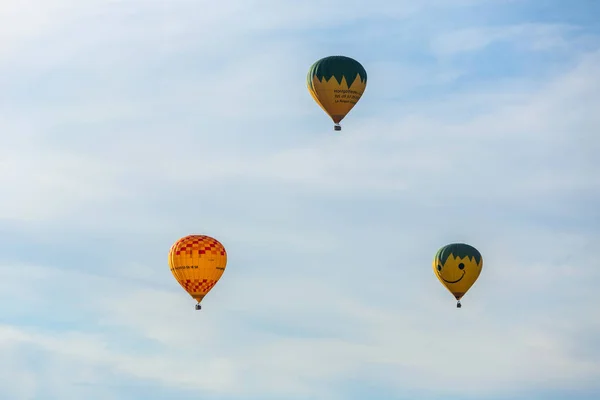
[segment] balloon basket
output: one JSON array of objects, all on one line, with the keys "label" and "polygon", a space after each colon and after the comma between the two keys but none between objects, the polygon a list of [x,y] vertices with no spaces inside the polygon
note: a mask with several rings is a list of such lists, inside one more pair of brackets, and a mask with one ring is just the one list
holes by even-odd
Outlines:
[{"label": "balloon basket", "polygon": [[334,127],[334,131],[341,131],[341,126],[339,124],[335,124]]},{"label": "balloon basket", "polygon": [[201,310],[201,305],[200,304],[196,304],[195,306],[195,310]]},{"label": "balloon basket", "polygon": [[456,306],[457,308],[461,308],[462,306],[460,302],[461,301],[458,301]]}]

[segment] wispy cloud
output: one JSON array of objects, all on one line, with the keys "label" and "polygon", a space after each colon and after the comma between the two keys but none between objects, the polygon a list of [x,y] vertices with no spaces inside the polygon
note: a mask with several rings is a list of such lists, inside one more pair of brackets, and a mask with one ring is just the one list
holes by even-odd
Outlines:
[{"label": "wispy cloud", "polygon": [[568,48],[573,44],[565,37],[570,33],[579,30],[577,26],[554,24],[522,24],[496,27],[467,28],[443,34],[432,42],[432,50],[439,55],[456,55],[462,53],[478,51],[498,42],[510,42],[522,50],[531,51],[549,51]]}]

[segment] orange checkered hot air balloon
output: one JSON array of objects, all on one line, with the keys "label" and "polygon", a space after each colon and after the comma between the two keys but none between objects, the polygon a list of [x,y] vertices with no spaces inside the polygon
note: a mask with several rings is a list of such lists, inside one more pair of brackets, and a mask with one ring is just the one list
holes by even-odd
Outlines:
[{"label": "orange checkered hot air balloon", "polygon": [[182,238],[174,243],[170,250],[169,257],[169,264],[171,272],[179,284],[198,302],[196,306],[197,311],[201,309],[201,301],[216,284],[219,280],[224,272],[227,262],[227,255],[224,246],[217,240],[211,237],[203,235],[190,235]]}]

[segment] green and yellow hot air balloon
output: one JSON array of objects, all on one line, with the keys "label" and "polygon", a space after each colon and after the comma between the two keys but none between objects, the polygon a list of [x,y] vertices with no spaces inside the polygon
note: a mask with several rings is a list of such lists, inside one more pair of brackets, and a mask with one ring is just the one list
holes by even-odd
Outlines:
[{"label": "green and yellow hot air balloon", "polygon": [[442,247],[437,252],[433,261],[433,269],[435,274],[442,284],[453,294],[457,301],[457,308],[461,307],[460,300],[475,282],[478,278],[481,272],[483,264],[483,260],[482,256],[478,250],[470,245],[462,243],[453,243]]},{"label": "green and yellow hot air balloon", "polygon": [[351,58],[344,56],[329,56],[316,61],[310,68],[307,77],[307,84],[309,92],[320,107],[330,116],[334,123],[334,130],[339,131],[341,130],[340,122],[357,103],[366,89],[367,79],[366,71],[359,62]]}]

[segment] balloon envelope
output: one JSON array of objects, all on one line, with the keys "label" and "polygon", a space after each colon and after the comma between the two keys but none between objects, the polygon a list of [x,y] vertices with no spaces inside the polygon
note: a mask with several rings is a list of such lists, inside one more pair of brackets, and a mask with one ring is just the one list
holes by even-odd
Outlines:
[{"label": "balloon envelope", "polygon": [[216,284],[219,280],[224,272],[227,262],[227,254],[223,245],[217,240],[211,237],[203,235],[190,235],[182,238],[175,242],[171,248],[169,254],[169,264],[171,272],[177,281],[190,296],[200,302]]},{"label": "balloon envelope", "polygon": [[483,260],[482,256],[478,250],[470,245],[462,243],[453,243],[442,247],[438,251],[433,261],[433,269],[435,274],[439,280],[454,296],[459,301],[475,282],[478,278],[481,272],[483,264]]},{"label": "balloon envelope", "polygon": [[310,68],[307,77],[307,84],[310,94],[317,103],[331,118],[335,124],[335,130],[341,130],[339,123],[358,102],[366,89],[367,79],[367,72],[359,62],[351,58],[344,56],[329,56],[316,61]]}]

